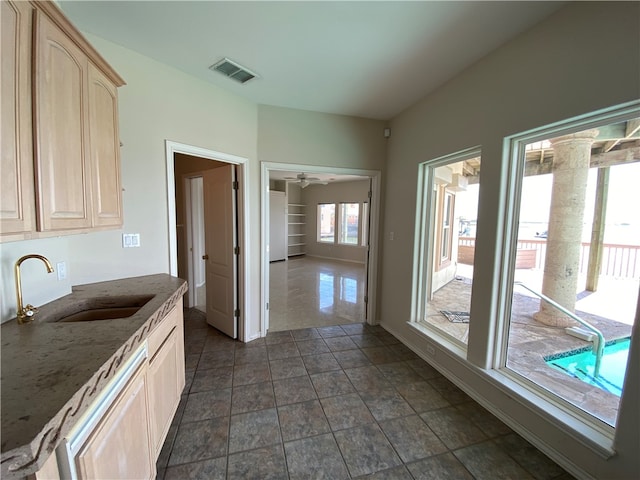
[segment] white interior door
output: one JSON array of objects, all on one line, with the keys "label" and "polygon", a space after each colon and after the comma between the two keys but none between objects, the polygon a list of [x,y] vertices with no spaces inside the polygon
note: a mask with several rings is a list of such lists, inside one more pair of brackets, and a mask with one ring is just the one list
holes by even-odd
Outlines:
[{"label": "white interior door", "polygon": [[269,207],[269,236],[270,240],[269,245],[269,260],[274,261],[285,260],[287,256],[286,227],[286,197],[284,192],[274,191],[270,191],[269,194],[270,203]]},{"label": "white interior door", "polygon": [[189,279],[190,289],[189,289],[191,301],[189,306],[193,307],[206,312],[206,261],[202,259],[206,252],[205,247],[205,227],[203,185],[203,178],[200,176],[186,178],[185,191],[185,201],[187,209],[186,222],[187,220],[187,237],[189,260]]},{"label": "white interior door", "polygon": [[206,303],[207,323],[233,338],[237,338],[237,319],[236,315],[237,303],[237,257],[234,251],[236,244],[236,192],[233,188],[235,177],[235,165],[228,165],[204,172],[203,177],[205,224],[205,254],[203,258],[206,260]]}]

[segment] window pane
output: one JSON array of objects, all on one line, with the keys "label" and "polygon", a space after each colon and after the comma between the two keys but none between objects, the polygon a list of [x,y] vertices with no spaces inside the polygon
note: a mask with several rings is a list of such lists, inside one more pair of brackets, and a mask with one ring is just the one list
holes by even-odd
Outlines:
[{"label": "window pane", "polygon": [[[557,136],[526,145],[521,163],[520,191],[516,194],[519,205],[511,266],[514,282],[511,304],[506,364],[508,368],[610,425],[615,427],[640,283],[640,218],[636,210],[640,202],[640,163],[624,163],[625,151],[636,146],[628,132],[628,121],[567,135]],[[597,347],[598,331],[602,333],[605,346],[601,356]]]},{"label": "window pane", "polygon": [[319,204],[317,213],[318,225],[317,232],[318,230],[318,242],[335,243],[335,204]]},{"label": "window pane", "polygon": [[480,157],[466,158],[458,156],[448,163],[440,163],[432,167],[425,166],[429,174],[430,184],[424,186],[424,207],[427,214],[421,228],[425,237],[423,242],[428,263],[423,274],[422,282],[425,287],[423,294],[425,304],[422,323],[429,328],[465,349],[468,342],[470,315],[470,303],[475,245],[479,185]]},{"label": "window pane", "polygon": [[359,212],[359,203],[340,203],[340,218],[339,239],[339,243],[345,244],[358,245]]}]

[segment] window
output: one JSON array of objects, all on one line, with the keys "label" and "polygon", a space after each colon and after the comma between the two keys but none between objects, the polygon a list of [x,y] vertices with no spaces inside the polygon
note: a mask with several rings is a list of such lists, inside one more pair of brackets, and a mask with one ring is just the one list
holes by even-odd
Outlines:
[{"label": "window", "polygon": [[420,187],[418,211],[420,226],[420,237],[417,249],[419,267],[416,317],[420,323],[436,336],[444,340],[458,352],[466,350],[469,334],[471,289],[472,285],[479,186],[480,152],[474,149],[427,162],[420,166]]},{"label": "window", "polygon": [[317,241],[323,243],[335,243],[335,204],[318,204],[317,221],[318,225],[317,230]]},{"label": "window", "polygon": [[440,187],[440,201],[438,202],[441,207],[440,210],[437,230],[440,230],[439,246],[440,256],[437,268],[439,270],[446,267],[451,263],[452,244],[452,235],[451,226],[453,221],[455,197],[454,194],[446,190],[446,187]]},{"label": "window", "polygon": [[640,219],[636,210],[640,202],[640,164],[625,161],[635,144],[640,119],[609,118],[584,121],[523,135],[511,141],[514,168],[510,176],[512,222],[510,226],[508,266],[503,277],[507,279],[505,339],[501,354],[501,366],[527,386],[563,401],[572,410],[615,427],[635,316],[640,274]]},{"label": "window", "polygon": [[[343,245],[364,246],[368,246],[368,203],[350,202],[337,203],[339,204],[327,203],[318,204],[317,213],[317,241],[323,243],[329,243]],[[360,221],[363,217],[365,221]]]},{"label": "window", "polygon": [[338,243],[343,244],[358,245],[359,221],[359,217],[360,203],[339,203],[339,217],[340,221],[338,233]]}]

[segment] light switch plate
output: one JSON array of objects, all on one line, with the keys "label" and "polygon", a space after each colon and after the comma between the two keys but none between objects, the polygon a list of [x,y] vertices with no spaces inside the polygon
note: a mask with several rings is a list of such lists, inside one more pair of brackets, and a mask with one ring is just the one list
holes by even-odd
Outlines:
[{"label": "light switch plate", "polygon": [[127,248],[140,247],[140,234],[135,233],[137,234],[123,234],[122,237],[122,246],[123,248]]}]

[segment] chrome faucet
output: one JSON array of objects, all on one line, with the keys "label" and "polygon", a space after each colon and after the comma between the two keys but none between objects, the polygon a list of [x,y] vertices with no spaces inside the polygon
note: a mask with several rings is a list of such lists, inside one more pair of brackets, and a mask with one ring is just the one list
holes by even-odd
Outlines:
[{"label": "chrome faucet", "polygon": [[47,258],[38,254],[28,254],[17,260],[14,267],[17,298],[17,323],[20,324],[27,323],[33,320],[34,316],[38,311],[38,309],[32,305],[28,304],[23,307],[22,302],[21,280],[20,269],[21,264],[27,259],[34,258],[41,260],[45,265],[48,273],[52,273],[54,270],[51,264]]}]

